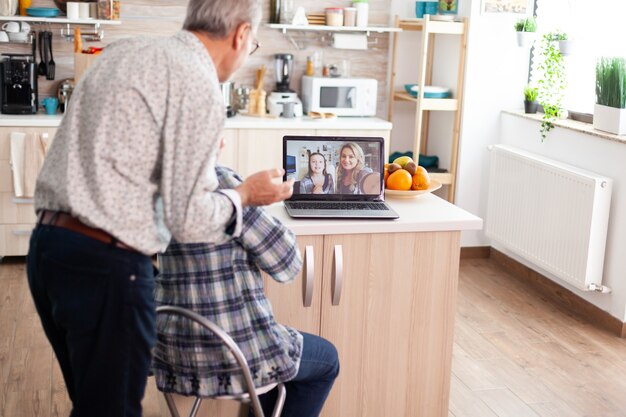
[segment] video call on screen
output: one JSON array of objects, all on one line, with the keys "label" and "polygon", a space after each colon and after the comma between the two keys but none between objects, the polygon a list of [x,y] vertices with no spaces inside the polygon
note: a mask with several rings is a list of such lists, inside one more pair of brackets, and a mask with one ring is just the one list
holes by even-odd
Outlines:
[{"label": "video call on screen", "polygon": [[382,165],[381,156],[381,143],[375,142],[351,141],[332,141],[288,140],[286,148],[286,169],[287,179],[295,179],[294,194],[359,194],[378,195],[381,191],[381,169]]}]

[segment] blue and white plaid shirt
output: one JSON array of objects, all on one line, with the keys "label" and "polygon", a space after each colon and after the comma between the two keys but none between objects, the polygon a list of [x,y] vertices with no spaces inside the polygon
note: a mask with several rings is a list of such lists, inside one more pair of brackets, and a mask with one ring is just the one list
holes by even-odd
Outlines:
[{"label": "blue and white plaid shirt", "polygon": [[[278,282],[290,282],[301,270],[302,262],[294,234],[260,207],[246,207],[243,211],[243,227],[241,236],[223,244],[182,244],[173,241],[159,258],[161,274],[157,277],[155,298],[158,305],[174,305],[192,310],[211,320],[232,337],[241,349],[248,362],[256,387],[279,381],[286,381],[297,375],[302,351],[302,335],[295,330],[274,321],[271,305],[264,294],[261,270]],[[157,324],[159,341],[175,346],[167,354],[171,363],[185,364],[184,368],[169,366],[155,358],[153,367],[158,388],[162,391],[190,395],[210,396],[215,395],[234,395],[246,392],[245,382],[234,359],[214,336],[196,326],[191,326],[187,320],[175,317],[159,317]],[[223,167],[216,167],[220,188],[229,189],[240,185],[241,179],[232,171]]]}]

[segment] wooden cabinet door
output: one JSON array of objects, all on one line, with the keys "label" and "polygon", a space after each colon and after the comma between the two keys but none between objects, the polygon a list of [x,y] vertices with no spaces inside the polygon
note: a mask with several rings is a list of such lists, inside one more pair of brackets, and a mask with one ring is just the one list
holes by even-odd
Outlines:
[{"label": "wooden cabinet door", "polygon": [[278,323],[284,324],[301,331],[317,335],[320,331],[320,319],[323,255],[323,236],[298,236],[297,241],[303,260],[303,267],[301,273],[291,282],[287,284],[277,283],[267,276],[264,277],[265,292],[272,305],[275,318]]},{"label": "wooden cabinet door", "polygon": [[223,131],[223,135],[225,146],[221,151],[218,160],[218,164],[225,166],[232,169],[236,171],[238,170],[238,130],[234,129],[226,129]]},{"label": "wooden cabinet door", "polygon": [[448,415],[448,405],[453,329],[458,273],[459,232],[440,232],[436,233],[404,233],[325,236],[324,245],[324,279],[322,287],[322,306],[321,335],[336,345],[340,357],[341,371],[322,413],[324,417],[347,416],[374,417],[384,416],[405,417],[423,416],[443,417]]},{"label": "wooden cabinet door", "polygon": [[276,168],[282,168],[283,140],[283,136],[290,135],[297,135],[306,136],[315,135],[314,131],[308,130],[298,130],[260,129],[256,130],[252,129],[240,129],[238,139],[239,147],[238,158],[239,172],[244,178],[249,175],[258,171]]}]

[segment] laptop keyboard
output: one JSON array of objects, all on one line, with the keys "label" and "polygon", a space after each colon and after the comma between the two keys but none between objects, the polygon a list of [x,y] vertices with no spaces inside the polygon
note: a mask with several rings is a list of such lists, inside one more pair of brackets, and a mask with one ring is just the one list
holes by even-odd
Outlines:
[{"label": "laptop keyboard", "polygon": [[312,210],[368,210],[389,211],[389,207],[385,203],[377,202],[289,202],[289,206],[293,209]]}]

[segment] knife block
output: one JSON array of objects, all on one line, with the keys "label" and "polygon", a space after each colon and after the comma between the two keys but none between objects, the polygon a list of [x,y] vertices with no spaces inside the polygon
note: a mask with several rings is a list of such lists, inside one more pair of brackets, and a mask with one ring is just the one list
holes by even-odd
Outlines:
[{"label": "knife block", "polygon": [[80,79],[97,58],[99,55],[92,54],[74,53],[74,75],[75,85],[77,85]]}]

